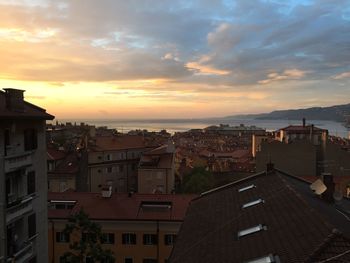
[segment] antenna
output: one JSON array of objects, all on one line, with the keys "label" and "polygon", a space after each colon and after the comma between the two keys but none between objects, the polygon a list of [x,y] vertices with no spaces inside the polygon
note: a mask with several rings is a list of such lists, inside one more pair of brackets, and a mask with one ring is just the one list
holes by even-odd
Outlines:
[{"label": "antenna", "polygon": [[321,181],[323,180],[318,179],[310,185],[311,190],[315,192],[315,194],[320,195],[326,191],[327,189],[327,188],[323,182]]}]

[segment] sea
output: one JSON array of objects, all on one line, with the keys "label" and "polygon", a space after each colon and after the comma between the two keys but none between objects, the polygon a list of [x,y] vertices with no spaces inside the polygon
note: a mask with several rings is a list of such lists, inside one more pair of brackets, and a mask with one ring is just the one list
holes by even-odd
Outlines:
[{"label": "sea", "polygon": [[[166,130],[171,133],[187,131],[191,129],[201,129],[211,125],[228,124],[231,126],[237,126],[243,124],[247,126],[255,126],[266,129],[268,131],[274,131],[289,125],[301,125],[303,121],[293,120],[271,120],[249,119],[226,119],[214,118],[212,119],[141,119],[88,119],[58,119],[58,122],[62,123],[69,122],[78,124],[82,123],[98,126],[107,126],[105,127],[116,129],[120,132],[125,133],[131,130],[141,129],[142,130],[155,131]],[[350,130],[341,123],[332,121],[316,120],[307,120],[307,124],[313,124],[317,127],[328,130],[330,135],[338,136],[344,138],[350,138]]]}]

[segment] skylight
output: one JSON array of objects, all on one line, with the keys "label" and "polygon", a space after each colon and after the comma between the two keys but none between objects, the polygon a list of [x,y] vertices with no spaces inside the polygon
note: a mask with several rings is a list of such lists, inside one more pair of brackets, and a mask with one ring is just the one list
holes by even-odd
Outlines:
[{"label": "skylight", "polygon": [[275,256],[271,254],[268,255],[260,258],[252,259],[254,260],[245,261],[245,263],[279,263],[280,261],[278,256]]},{"label": "skylight", "polygon": [[238,192],[242,192],[256,187],[253,183],[252,185],[247,186],[239,189]]},{"label": "skylight", "polygon": [[244,209],[258,204],[263,203],[264,203],[264,200],[260,198],[260,199],[255,200],[250,202],[243,205],[242,204],[242,209]]},{"label": "skylight", "polygon": [[258,225],[244,230],[239,231],[238,234],[238,238],[240,238],[247,235],[252,234],[256,232],[262,231],[263,230],[267,230],[267,227],[261,224]]}]

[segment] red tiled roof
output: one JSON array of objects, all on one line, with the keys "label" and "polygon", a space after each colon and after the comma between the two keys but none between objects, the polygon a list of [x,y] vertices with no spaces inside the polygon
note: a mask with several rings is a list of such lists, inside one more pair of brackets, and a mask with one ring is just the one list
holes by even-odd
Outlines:
[{"label": "red tiled roof", "polygon": [[62,151],[57,150],[53,148],[49,148],[48,146],[47,151],[47,159],[50,160],[59,160],[63,159],[66,155],[66,153]]},{"label": "red tiled roof", "polygon": [[34,119],[53,120],[54,116],[47,113],[46,114],[46,110],[39,107],[28,102],[24,101],[24,107],[23,112],[13,111],[10,110],[6,108],[5,92],[1,91],[0,92],[0,119]]},{"label": "red tiled roof", "polygon": [[125,136],[105,136],[95,137],[95,145],[94,145],[89,148],[95,151],[107,151],[129,149],[143,148],[145,147],[145,143],[143,137],[141,136],[123,135]]},{"label": "red tiled roof", "polygon": [[[64,219],[68,218],[73,213],[79,211],[81,207],[89,215],[91,219],[100,220],[152,220],[175,221],[182,221],[185,215],[188,206],[192,199],[196,198],[196,195],[182,195],[160,194],[133,194],[130,198],[127,194],[117,193],[113,193],[110,198],[103,198],[100,193],[75,192],[53,193],[52,192],[48,194],[48,200],[63,200],[78,201],[73,209],[74,210],[48,209],[48,218]],[[172,204],[171,209],[164,211],[143,211],[141,208],[141,203],[146,201],[151,202],[171,202]]]},{"label": "red tiled roof", "polygon": [[72,153],[67,154],[64,159],[58,163],[53,171],[48,172],[50,176],[59,175],[73,175],[78,173],[79,169],[79,163],[78,158],[76,153],[72,152]]}]

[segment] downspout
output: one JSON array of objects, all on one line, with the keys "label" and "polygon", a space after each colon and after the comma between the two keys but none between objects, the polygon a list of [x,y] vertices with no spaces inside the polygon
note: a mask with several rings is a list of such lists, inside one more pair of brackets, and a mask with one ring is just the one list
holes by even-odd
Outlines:
[{"label": "downspout", "polygon": [[157,219],[157,263],[160,263],[159,258],[160,251],[159,247],[160,241],[159,221]]},{"label": "downspout", "polygon": [[52,240],[52,263],[56,262],[55,261],[55,234],[54,236],[55,232],[54,223],[51,219],[50,221],[52,225],[51,224]]}]

